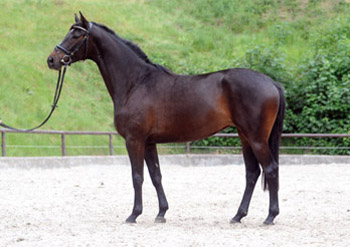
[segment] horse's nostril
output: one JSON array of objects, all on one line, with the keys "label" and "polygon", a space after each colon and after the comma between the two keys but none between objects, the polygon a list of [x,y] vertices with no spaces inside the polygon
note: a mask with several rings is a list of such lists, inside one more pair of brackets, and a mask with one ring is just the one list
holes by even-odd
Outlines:
[{"label": "horse's nostril", "polygon": [[54,59],[51,55],[48,59],[48,61],[51,65],[54,61]]}]

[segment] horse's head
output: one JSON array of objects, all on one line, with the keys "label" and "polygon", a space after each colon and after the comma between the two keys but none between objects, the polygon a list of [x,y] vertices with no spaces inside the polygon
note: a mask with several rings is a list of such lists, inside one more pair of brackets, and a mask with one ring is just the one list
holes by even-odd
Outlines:
[{"label": "horse's head", "polygon": [[50,69],[60,70],[63,65],[69,65],[74,62],[86,59],[88,55],[89,47],[89,34],[93,23],[88,22],[80,11],[80,20],[75,13],[75,23],[71,26],[70,30],[66,36],[60,44],[56,46],[53,52],[49,56],[47,60],[48,65]]}]

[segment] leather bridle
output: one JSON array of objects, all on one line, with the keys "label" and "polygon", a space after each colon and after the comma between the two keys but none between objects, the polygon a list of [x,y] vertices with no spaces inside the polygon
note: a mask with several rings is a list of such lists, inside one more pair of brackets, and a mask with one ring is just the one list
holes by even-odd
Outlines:
[{"label": "leather bridle", "polygon": [[85,32],[84,36],[81,42],[77,45],[76,45],[72,51],[70,51],[64,47],[62,46],[62,42],[58,45],[56,46],[55,51],[60,50],[66,54],[61,60],[60,62],[64,65],[65,65],[69,66],[72,62],[72,55],[73,57],[75,53],[79,51],[82,46],[86,43],[85,48],[85,55],[84,59],[88,58],[87,57],[88,51],[89,45],[88,47],[89,35],[90,31],[93,25],[90,21],[89,26],[88,30],[84,28],[79,26],[73,26],[72,29],[77,29],[81,30]]}]

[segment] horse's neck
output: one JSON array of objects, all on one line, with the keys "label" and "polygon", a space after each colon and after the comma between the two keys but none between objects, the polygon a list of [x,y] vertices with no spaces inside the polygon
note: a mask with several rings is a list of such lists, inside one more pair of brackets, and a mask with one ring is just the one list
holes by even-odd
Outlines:
[{"label": "horse's neck", "polygon": [[120,102],[121,104],[126,100],[127,94],[138,82],[137,79],[139,78],[138,74],[144,69],[145,65],[139,60],[135,54],[132,54],[132,52],[121,44],[119,44],[114,41],[107,37],[101,36],[96,39],[95,46],[95,56],[93,59],[97,64],[104,80],[109,93],[113,99],[114,103]]}]

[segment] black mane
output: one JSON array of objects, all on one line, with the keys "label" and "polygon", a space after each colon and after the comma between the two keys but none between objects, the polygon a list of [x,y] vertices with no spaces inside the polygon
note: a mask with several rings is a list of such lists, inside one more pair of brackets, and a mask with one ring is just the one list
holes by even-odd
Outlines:
[{"label": "black mane", "polygon": [[135,44],[130,41],[120,37],[112,30],[106,26],[102,24],[97,24],[99,23],[91,22],[95,25],[101,28],[112,35],[119,41],[120,41],[130,48],[137,56],[145,62],[152,65],[158,69],[168,73],[172,73],[171,72],[169,69],[162,66],[158,64],[153,63],[139,46]]}]

